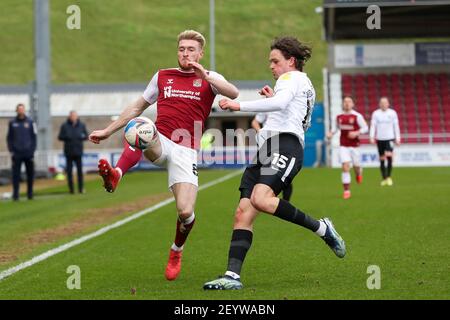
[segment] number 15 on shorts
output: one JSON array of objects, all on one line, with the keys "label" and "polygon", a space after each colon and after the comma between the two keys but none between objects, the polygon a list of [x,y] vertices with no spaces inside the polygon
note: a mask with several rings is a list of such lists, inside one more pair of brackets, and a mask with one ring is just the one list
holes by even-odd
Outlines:
[{"label": "number 15 on shorts", "polygon": [[273,153],[272,168],[272,169],[276,170],[285,169],[287,165],[287,162],[289,158],[283,155],[281,155],[278,153]]}]

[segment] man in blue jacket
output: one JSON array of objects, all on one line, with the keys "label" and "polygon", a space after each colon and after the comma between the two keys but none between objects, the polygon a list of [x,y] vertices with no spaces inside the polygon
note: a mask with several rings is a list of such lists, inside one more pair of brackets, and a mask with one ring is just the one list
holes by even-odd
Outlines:
[{"label": "man in blue jacket", "polygon": [[62,124],[59,132],[58,139],[64,142],[64,152],[66,159],[66,171],[68,179],[68,184],[70,193],[74,193],[74,189],[72,175],[73,162],[77,165],[78,188],[79,193],[83,193],[83,178],[82,165],[83,145],[83,141],[87,139],[88,137],[87,131],[84,123],[79,120],[78,115],[75,111],[71,111],[67,120],[67,121]]},{"label": "man in blue jacket", "polygon": [[22,163],[25,163],[27,179],[27,196],[30,201],[33,197],[34,167],[34,153],[36,149],[36,128],[32,119],[26,116],[24,104],[18,104],[16,107],[17,116],[9,122],[9,125],[7,137],[7,145],[12,158],[13,195],[13,200],[17,201],[19,198],[19,191],[21,167]]}]

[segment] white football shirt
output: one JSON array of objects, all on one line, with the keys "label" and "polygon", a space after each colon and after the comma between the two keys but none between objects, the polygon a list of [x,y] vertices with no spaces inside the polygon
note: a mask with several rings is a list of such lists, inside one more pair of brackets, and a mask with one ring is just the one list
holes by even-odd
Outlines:
[{"label": "white football shirt", "polygon": [[385,111],[379,109],[375,110],[372,114],[370,132],[370,137],[379,140],[389,140],[400,139],[400,132],[398,116],[395,110],[389,108]]},{"label": "white football shirt", "polygon": [[263,128],[258,133],[264,140],[271,136],[281,133],[291,133],[295,135],[304,143],[304,132],[310,127],[312,111],[313,111],[315,98],[315,90],[307,74],[299,71],[290,71],[280,76],[277,81],[274,90],[274,96],[269,98],[245,102],[240,102],[240,110],[246,112],[267,112],[267,118]]},{"label": "white football shirt", "polygon": [[255,117],[255,120],[261,124],[261,126],[262,124],[263,126],[267,119],[267,113],[262,112],[258,113],[257,113]]}]

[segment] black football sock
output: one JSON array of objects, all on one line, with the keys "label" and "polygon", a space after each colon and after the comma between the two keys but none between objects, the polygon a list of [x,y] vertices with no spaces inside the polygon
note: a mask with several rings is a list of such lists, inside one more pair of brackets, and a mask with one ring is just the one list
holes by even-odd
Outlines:
[{"label": "black football sock", "polygon": [[391,177],[392,169],[392,157],[387,157],[387,164],[388,162],[387,171],[387,177]]},{"label": "black football sock", "polygon": [[242,229],[234,229],[232,235],[229,251],[228,262],[228,266],[227,271],[231,271],[237,275],[240,275],[242,266],[247,252],[251,246],[253,234],[251,231]]},{"label": "black football sock", "polygon": [[386,174],[385,162],[384,160],[380,160],[380,168],[383,179],[386,179],[387,175],[386,176],[387,172]]},{"label": "black football sock", "polygon": [[293,206],[288,202],[280,198],[279,204],[274,214],[276,216],[282,219],[296,224],[304,227],[314,232],[318,230],[320,226],[320,222],[314,219]]}]

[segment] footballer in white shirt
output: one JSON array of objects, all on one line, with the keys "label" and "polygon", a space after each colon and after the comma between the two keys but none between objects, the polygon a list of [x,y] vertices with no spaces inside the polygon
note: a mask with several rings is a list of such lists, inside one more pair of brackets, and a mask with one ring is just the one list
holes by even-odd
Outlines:
[{"label": "footballer in white shirt", "polygon": [[259,93],[267,98],[253,101],[239,103],[226,99],[219,100],[219,106],[223,109],[236,110],[252,112],[267,112],[267,119],[265,125],[258,133],[258,154],[253,164],[247,167],[241,179],[240,190],[241,194],[239,204],[236,210],[232,237],[229,249],[228,266],[225,275],[204,284],[204,289],[210,290],[239,289],[243,287],[240,277],[241,269],[246,255],[251,245],[253,236],[253,223],[259,212],[264,212],[308,229],[319,235],[339,258],[343,258],[346,252],[345,243],[335,229],[330,219],[326,218],[317,220],[306,214],[287,201],[277,197],[281,190],[289,184],[300,170],[303,162],[304,133],[309,127],[315,99],[315,90],[308,77],[303,71],[304,64],[311,56],[311,48],[292,37],[276,38],[272,44],[269,58],[270,68],[274,77],[277,81],[274,90],[266,85]]},{"label": "footballer in white shirt", "polygon": [[[370,140],[372,144],[377,144],[380,162],[380,168],[382,177],[381,186],[393,186],[393,181],[391,177],[393,164],[393,157],[394,141],[398,146],[401,141],[398,116],[395,110],[391,109],[389,99],[386,97],[381,97],[379,103],[379,108],[372,113],[370,131]],[[387,166],[386,168],[385,161],[387,161]]]}]

